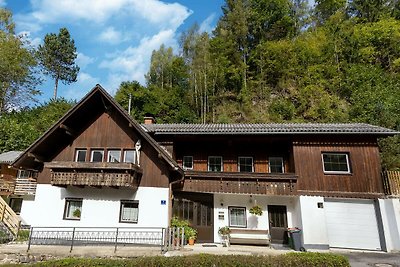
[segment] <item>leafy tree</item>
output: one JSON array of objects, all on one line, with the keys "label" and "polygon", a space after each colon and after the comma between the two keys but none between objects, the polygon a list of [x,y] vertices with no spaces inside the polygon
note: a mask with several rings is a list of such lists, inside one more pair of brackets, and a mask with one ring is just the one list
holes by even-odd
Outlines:
[{"label": "leafy tree", "polygon": [[316,0],[315,2],[315,6],[314,13],[315,19],[318,24],[322,24],[338,11],[343,10],[345,9],[347,2],[346,0]]},{"label": "leafy tree", "polygon": [[30,108],[25,108],[18,111],[13,111],[5,113],[0,116],[0,136],[0,153],[12,150],[24,150],[49,128],[75,104],[75,102],[60,99],[56,101],[53,100],[36,107]]},{"label": "leafy tree", "polygon": [[16,36],[14,32],[15,25],[12,20],[12,13],[5,9],[0,8],[0,114],[10,109],[20,107],[26,105],[28,101],[34,101],[34,97],[41,92],[35,88],[41,82],[36,75],[37,69],[36,71],[37,62],[34,56],[34,50],[29,47],[29,43],[25,40],[24,36]]},{"label": "leafy tree", "polygon": [[58,35],[53,33],[47,34],[44,39],[44,44],[39,46],[37,55],[40,63],[44,69],[44,73],[51,76],[55,80],[54,93],[54,99],[57,99],[58,82],[61,81],[65,84],[69,84],[77,81],[77,76],[79,72],[79,67],[75,63],[77,56],[76,48],[74,41],[71,37],[69,31],[65,28],[60,28]]}]

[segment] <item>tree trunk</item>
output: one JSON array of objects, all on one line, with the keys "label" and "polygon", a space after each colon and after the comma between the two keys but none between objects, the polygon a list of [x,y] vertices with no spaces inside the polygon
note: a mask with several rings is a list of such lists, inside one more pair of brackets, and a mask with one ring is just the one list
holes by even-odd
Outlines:
[{"label": "tree trunk", "polygon": [[53,97],[54,100],[57,100],[57,95],[58,85],[59,77],[58,74],[55,80],[54,94]]}]

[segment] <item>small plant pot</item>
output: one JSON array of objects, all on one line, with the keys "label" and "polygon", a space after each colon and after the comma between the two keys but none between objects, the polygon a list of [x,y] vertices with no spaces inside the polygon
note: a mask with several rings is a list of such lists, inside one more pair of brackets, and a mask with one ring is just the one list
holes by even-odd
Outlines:
[{"label": "small plant pot", "polygon": [[195,240],[193,239],[189,239],[189,242],[188,240],[189,245],[193,246],[195,242]]}]

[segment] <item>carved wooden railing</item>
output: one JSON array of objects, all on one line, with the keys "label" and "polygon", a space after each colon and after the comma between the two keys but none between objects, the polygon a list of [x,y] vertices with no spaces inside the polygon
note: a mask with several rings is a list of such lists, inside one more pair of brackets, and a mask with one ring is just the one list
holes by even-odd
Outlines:
[{"label": "carved wooden railing", "polygon": [[0,194],[3,195],[8,195],[13,194],[15,187],[15,181],[6,180],[1,178],[0,179]]},{"label": "carved wooden railing", "polygon": [[400,171],[385,171],[383,172],[382,173],[383,182],[384,184],[385,194],[390,195],[396,196],[400,196]]},{"label": "carved wooden railing", "polygon": [[122,187],[137,188],[142,173],[142,169],[136,165],[131,163],[101,163],[79,162],[53,162],[45,164],[45,167],[50,169],[51,173],[51,185],[66,186],[70,185],[75,186],[95,186]]},{"label": "carved wooden railing", "polygon": [[15,195],[35,195],[36,191],[37,184],[36,179],[32,178],[16,178],[16,180],[14,192]]},{"label": "carved wooden railing", "polygon": [[8,205],[4,200],[4,199],[0,197],[0,220],[10,231],[14,236],[17,236],[21,223],[21,221],[19,217]]},{"label": "carved wooden railing", "polygon": [[218,173],[214,172],[192,171],[185,171],[185,179],[179,184],[174,185],[185,191],[199,192],[222,193],[256,194],[271,195],[295,195],[297,192],[297,175],[290,173],[277,174],[265,173],[250,173],[228,172],[224,172]]}]

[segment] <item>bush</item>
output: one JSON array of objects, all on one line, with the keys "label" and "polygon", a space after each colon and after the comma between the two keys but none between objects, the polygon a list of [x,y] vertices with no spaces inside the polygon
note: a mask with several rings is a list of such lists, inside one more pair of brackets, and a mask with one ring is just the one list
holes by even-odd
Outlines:
[{"label": "bush", "polygon": [[254,267],[258,266],[285,267],[297,266],[314,267],[350,267],[349,262],[344,256],[327,253],[308,253],[292,253],[276,256],[258,256],[236,255],[216,255],[202,254],[178,257],[164,257],[160,256],[154,257],[142,257],[131,259],[118,260],[116,259],[90,259],[70,258],[37,263],[30,266],[42,266],[46,267],[55,266],[65,267],[74,266],[90,267],[99,266],[109,266],[154,267],[162,266],[163,267],[176,267],[199,266],[206,267],[210,266],[217,267]]},{"label": "bush", "polygon": [[23,241],[27,241],[29,238],[30,230],[19,230],[16,241],[23,242]]}]

